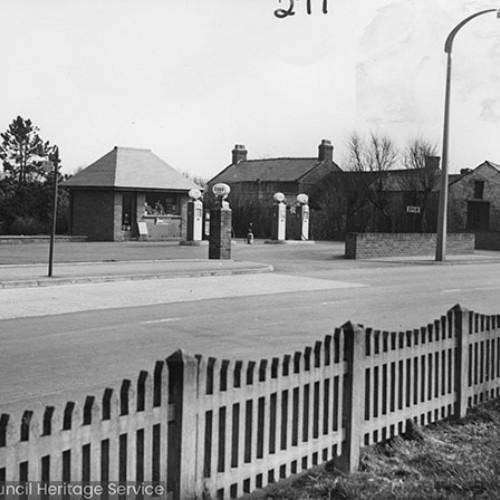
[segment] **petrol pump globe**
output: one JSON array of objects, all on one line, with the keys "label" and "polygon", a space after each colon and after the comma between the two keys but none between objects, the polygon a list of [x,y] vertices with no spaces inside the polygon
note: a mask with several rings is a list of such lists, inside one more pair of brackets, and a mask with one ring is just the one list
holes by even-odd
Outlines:
[{"label": "petrol pump globe", "polygon": [[189,197],[193,200],[197,200],[201,198],[202,194],[200,190],[196,189],[191,189],[188,193]]},{"label": "petrol pump globe", "polygon": [[304,193],[301,193],[297,195],[296,199],[299,204],[306,205],[308,202],[308,195]]},{"label": "petrol pump globe", "polygon": [[280,203],[281,203],[285,201],[285,196],[282,192],[278,192],[274,194],[273,199],[275,202]]}]

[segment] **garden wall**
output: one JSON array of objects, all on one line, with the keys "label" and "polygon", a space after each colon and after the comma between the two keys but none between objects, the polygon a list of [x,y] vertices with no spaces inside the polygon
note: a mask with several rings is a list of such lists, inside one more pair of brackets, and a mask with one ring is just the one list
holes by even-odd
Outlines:
[{"label": "garden wall", "polygon": [[[349,233],[346,235],[345,256],[348,259],[365,259],[382,257],[403,256],[412,256],[433,255],[436,247],[436,233]],[[451,233],[447,235],[447,252],[457,254],[466,254],[474,252],[475,242],[475,235],[472,233]]]}]

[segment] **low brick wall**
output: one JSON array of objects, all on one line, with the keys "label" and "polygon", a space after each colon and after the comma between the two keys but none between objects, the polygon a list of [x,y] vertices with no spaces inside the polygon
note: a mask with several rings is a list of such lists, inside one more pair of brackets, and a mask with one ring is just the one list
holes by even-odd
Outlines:
[{"label": "low brick wall", "polygon": [[[39,243],[45,243],[49,241],[51,236],[47,235],[29,235],[25,236],[21,235],[2,235],[0,238],[0,245],[10,244]],[[88,241],[87,236],[83,236],[59,235],[55,235],[55,242],[84,242]]]},{"label": "low brick wall", "polygon": [[[418,256],[433,255],[436,247],[436,233],[349,233],[346,235],[345,254],[346,259],[364,259],[397,256]],[[471,233],[450,233],[447,237],[447,253],[462,254],[474,253],[475,243],[475,235]]]},{"label": "low brick wall", "polygon": [[483,250],[500,250],[500,232],[479,232],[475,234],[475,248]]}]

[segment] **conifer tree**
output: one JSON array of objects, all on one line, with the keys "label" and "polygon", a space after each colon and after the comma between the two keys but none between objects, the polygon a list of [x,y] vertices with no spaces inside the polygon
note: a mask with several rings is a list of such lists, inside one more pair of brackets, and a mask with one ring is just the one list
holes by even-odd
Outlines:
[{"label": "conifer tree", "polygon": [[12,178],[19,188],[30,182],[41,180],[46,176],[45,164],[53,148],[48,141],[44,142],[38,134],[39,129],[33,125],[30,119],[24,119],[19,115],[9,126],[7,131],[0,134],[2,141],[0,145],[0,155],[5,173]]}]

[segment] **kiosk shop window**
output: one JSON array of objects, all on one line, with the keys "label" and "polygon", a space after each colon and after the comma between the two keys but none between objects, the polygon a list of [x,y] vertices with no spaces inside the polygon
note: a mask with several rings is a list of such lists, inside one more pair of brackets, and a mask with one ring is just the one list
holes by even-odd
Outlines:
[{"label": "kiosk shop window", "polygon": [[133,193],[123,193],[122,198],[122,231],[128,231],[132,230],[132,224],[134,209],[134,203],[135,199]]},{"label": "kiosk shop window", "polygon": [[180,211],[179,194],[173,193],[146,193],[145,198],[145,215],[180,215]]}]

